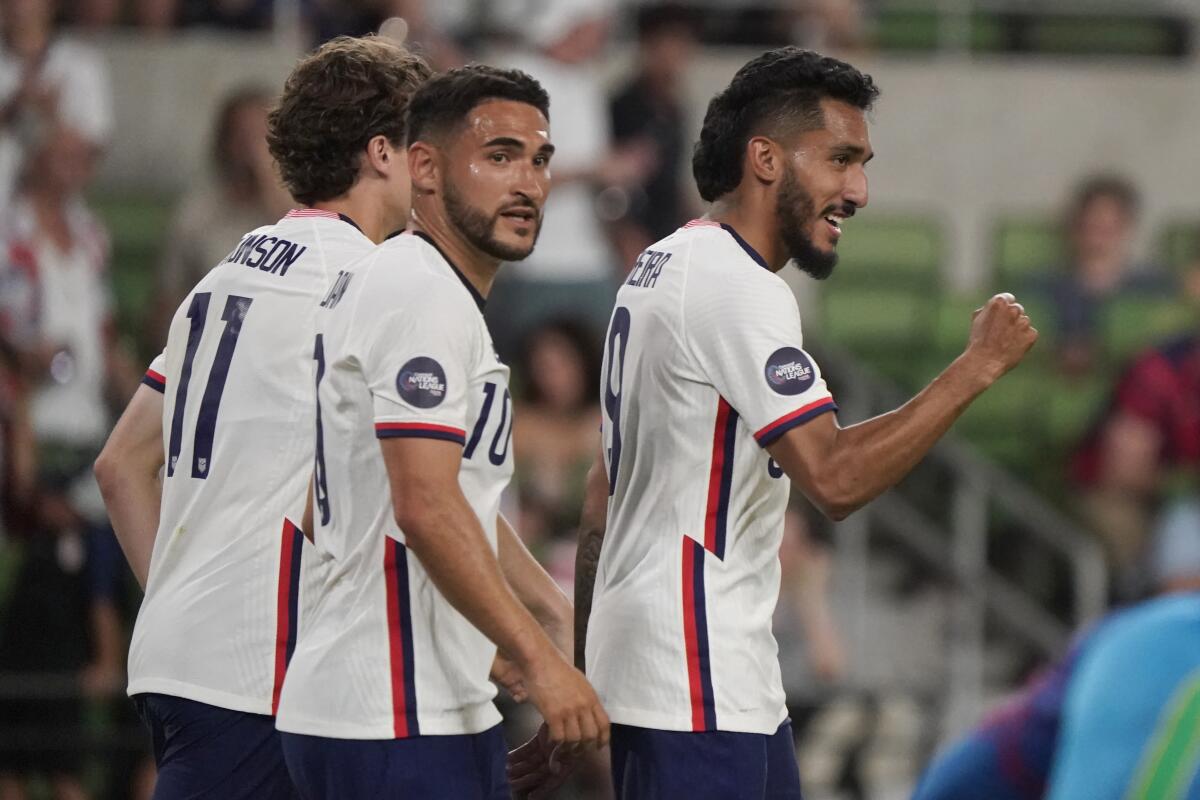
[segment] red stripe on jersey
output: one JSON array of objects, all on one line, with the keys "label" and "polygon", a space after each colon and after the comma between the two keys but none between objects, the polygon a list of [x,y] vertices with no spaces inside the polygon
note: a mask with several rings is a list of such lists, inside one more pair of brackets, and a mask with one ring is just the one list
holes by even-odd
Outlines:
[{"label": "red stripe on jersey", "polygon": [[165,385],[167,379],[163,375],[151,369],[147,369],[146,376],[152,379]]},{"label": "red stripe on jersey", "polygon": [[723,397],[719,397],[714,429],[705,521],[704,547],[719,557],[723,557],[723,530],[729,499],[729,487],[724,479],[726,470],[733,466],[729,462],[732,456],[728,432],[728,427],[736,422],[731,406]]},{"label": "red stripe on jersey", "polygon": [[285,218],[312,217],[320,217],[338,219],[339,215],[335,212],[312,208],[291,209],[285,216]]},{"label": "red stripe on jersey", "polygon": [[824,406],[834,406],[832,397],[826,397],[810,403],[775,420],[762,428],[754,434],[755,438],[760,441],[771,433],[775,429],[796,419],[819,409]]},{"label": "red stripe on jersey", "polygon": [[700,663],[700,646],[697,633],[694,578],[695,560],[695,545],[690,537],[683,536],[682,569],[682,585],[685,645],[689,685],[689,694],[692,713],[692,731],[705,731],[704,704]]},{"label": "red stripe on jersey", "polygon": [[377,432],[384,431],[420,431],[451,434],[465,439],[465,430],[449,426],[425,423],[375,423],[375,429]]},{"label": "red stripe on jersey", "polygon": [[275,654],[275,669],[272,696],[272,714],[277,713],[280,695],[288,664],[295,646],[297,622],[296,618],[300,572],[300,552],[302,544],[299,540],[303,535],[295,525],[285,518],[283,526],[277,587],[277,624]]},{"label": "red stripe on jersey", "polygon": [[684,225],[683,228],[704,227],[720,227],[719,223],[710,220],[698,219],[693,219]]}]

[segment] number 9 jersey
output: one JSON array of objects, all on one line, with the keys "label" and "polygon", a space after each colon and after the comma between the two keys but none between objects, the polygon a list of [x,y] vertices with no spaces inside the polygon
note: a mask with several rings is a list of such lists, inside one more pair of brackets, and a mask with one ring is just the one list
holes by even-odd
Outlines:
[{"label": "number 9 jersey", "polygon": [[816,365],[803,350],[799,312],[789,288],[732,228],[698,219],[644,251],[619,292],[606,339],[601,391],[604,408],[602,431],[610,493],[606,532],[598,566],[586,646],[586,671],[614,723],[670,731],[723,731],[774,734],[787,715],[771,620],[780,584],[779,549],[791,483],[762,449],[790,429],[836,408]]},{"label": "number 9 jersey", "polygon": [[312,345],[318,307],[337,267],[370,252],[375,245],[349,219],[327,211],[299,208],[274,225],[253,230],[192,291],[173,317],[164,353],[155,360],[142,382],[164,394],[164,468],[160,517],[145,596],[137,618],[129,653],[129,694],[161,693],[236,711],[273,714],[299,623],[303,536],[298,529],[312,472],[314,404]]}]

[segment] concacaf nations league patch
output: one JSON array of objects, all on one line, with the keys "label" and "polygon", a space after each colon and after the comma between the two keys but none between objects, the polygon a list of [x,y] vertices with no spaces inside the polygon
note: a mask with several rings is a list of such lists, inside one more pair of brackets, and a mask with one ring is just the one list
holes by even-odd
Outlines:
[{"label": "concacaf nations league patch", "polygon": [[401,367],[396,379],[396,388],[401,398],[407,403],[417,408],[428,409],[438,406],[445,398],[447,386],[445,372],[437,361],[428,357],[417,357],[410,360]]},{"label": "concacaf nations league patch", "polygon": [[787,395],[798,395],[810,388],[815,380],[815,372],[811,362],[805,353],[795,347],[785,347],[777,350],[768,358],[764,370],[765,377],[770,388],[778,394]]}]

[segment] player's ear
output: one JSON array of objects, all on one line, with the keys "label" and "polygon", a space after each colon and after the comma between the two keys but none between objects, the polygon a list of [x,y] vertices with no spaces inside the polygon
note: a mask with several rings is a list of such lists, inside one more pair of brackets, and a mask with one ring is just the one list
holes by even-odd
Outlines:
[{"label": "player's ear", "polygon": [[403,150],[395,148],[385,135],[376,135],[369,140],[366,147],[366,164],[378,174],[387,175],[394,169],[397,160],[403,158]]},{"label": "player's ear", "polygon": [[440,177],[438,173],[440,166],[435,148],[429,144],[421,141],[417,141],[410,145],[408,152],[408,167],[413,186],[422,192],[431,193],[437,189]]},{"label": "player's ear", "polygon": [[774,183],[780,176],[780,171],[783,166],[781,152],[777,143],[764,136],[755,136],[748,141],[746,151],[746,158],[748,166],[754,176],[766,184]]}]

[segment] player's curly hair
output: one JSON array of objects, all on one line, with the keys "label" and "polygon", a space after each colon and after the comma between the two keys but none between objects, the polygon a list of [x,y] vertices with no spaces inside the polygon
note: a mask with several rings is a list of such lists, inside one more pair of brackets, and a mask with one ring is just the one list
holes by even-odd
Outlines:
[{"label": "player's curly hair", "polygon": [[815,129],[823,124],[820,101],[825,98],[840,100],[862,110],[869,110],[880,93],[871,77],[842,61],[811,51],[789,46],[765,52],[739,69],[729,86],[713,98],[708,105],[700,137],[693,154],[693,172],[699,192],[705,201],[711,201],[735,189],[741,183],[745,148],[752,136],[790,124],[789,132]]},{"label": "player's curly hair", "polygon": [[535,106],[549,121],[549,96],[538,81],[523,71],[512,69],[503,69],[481,64],[472,64],[449,70],[428,80],[414,94],[409,104],[407,124],[409,143],[435,136],[444,135],[464,121],[471,110],[481,103],[490,100],[511,100]]},{"label": "player's curly hair", "polygon": [[267,145],[279,168],[282,181],[297,202],[308,205],[342,196],[355,184],[366,144],[376,136],[383,135],[398,148],[406,142],[405,116],[411,94],[430,76],[431,70],[422,59],[394,43],[376,36],[356,37],[337,36],[300,62],[288,77],[282,95],[268,117]]}]

